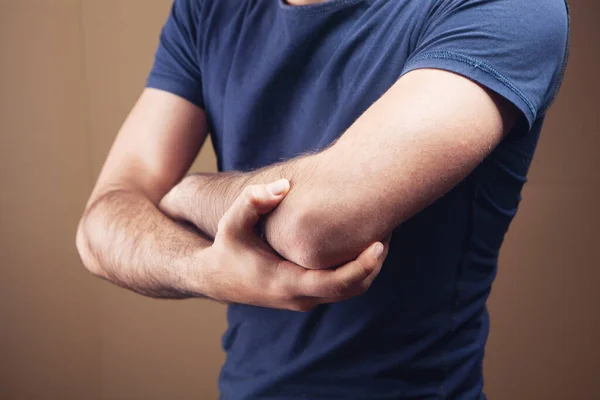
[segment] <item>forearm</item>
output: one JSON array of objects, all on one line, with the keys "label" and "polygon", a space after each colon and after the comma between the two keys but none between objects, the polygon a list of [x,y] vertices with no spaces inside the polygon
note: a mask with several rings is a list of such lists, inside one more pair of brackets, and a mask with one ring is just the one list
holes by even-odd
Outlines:
[{"label": "forearm", "polygon": [[160,204],[161,209],[168,215],[176,220],[189,222],[195,226],[208,238],[214,239],[219,221],[224,214],[228,210],[244,188],[250,185],[265,184],[285,178],[292,182],[291,175],[286,173],[288,169],[287,165],[294,161],[290,160],[285,163],[279,163],[250,172],[194,173],[187,176],[168,193]]},{"label": "forearm", "polygon": [[198,255],[200,251],[210,245],[209,241],[167,218],[142,194],[134,191],[120,190],[113,190],[102,195],[91,204],[81,220],[77,235],[77,246],[84,264],[91,272],[120,286],[151,297],[164,298],[184,298],[201,296],[201,278],[198,272],[201,267]]},{"label": "forearm", "polygon": [[[209,236],[214,236],[220,218],[245,186],[271,182],[281,178],[289,179],[292,189],[276,210],[267,216],[264,223],[265,236],[270,245],[285,258],[308,268],[325,268],[338,265],[355,257],[374,240],[380,240],[384,237],[378,233],[379,219],[371,215],[365,215],[366,222],[358,225],[352,223],[361,212],[360,205],[354,205],[346,198],[352,198],[353,182],[343,182],[343,177],[335,167],[330,164],[329,158],[324,152],[299,157],[254,171],[243,173],[194,174],[185,178],[171,195],[171,202],[176,202],[176,217],[193,223]],[[343,218],[344,213],[349,213],[354,218]],[[322,245],[314,246],[315,241]],[[342,200],[342,205],[336,200]]]},{"label": "forearm", "polygon": [[228,172],[224,173],[196,173],[188,175],[167,194],[159,206],[163,211],[176,220],[189,222],[202,232],[207,238],[214,239],[220,219],[229,208],[235,199],[241,192],[251,178],[251,174],[236,172]]},{"label": "forearm", "polygon": [[445,71],[423,69],[406,74],[360,117],[332,146],[316,154],[301,157],[245,174],[222,176],[218,174],[206,179],[195,179],[192,200],[202,210],[193,213],[196,217],[215,216],[209,230],[215,227],[218,218],[245,184],[266,182],[281,178],[290,180],[291,190],[281,204],[265,219],[265,235],[270,245],[284,257],[307,268],[327,268],[351,259],[372,242],[385,239],[399,225],[434,202],[469,175],[492,151],[515,124],[517,111],[508,101],[465,78]]}]

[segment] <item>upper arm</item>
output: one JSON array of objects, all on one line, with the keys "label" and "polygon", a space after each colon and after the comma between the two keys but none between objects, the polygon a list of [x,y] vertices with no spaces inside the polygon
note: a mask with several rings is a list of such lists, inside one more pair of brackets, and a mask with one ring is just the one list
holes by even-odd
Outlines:
[{"label": "upper arm", "polygon": [[193,0],[175,0],[170,13],[160,35],[160,41],[146,88],[123,125],[114,143],[103,168],[89,203],[108,190],[124,187],[143,191],[155,204],[185,174],[198,152],[207,135],[207,119],[204,109],[202,78],[199,56],[202,23],[200,19],[202,2]]},{"label": "upper arm", "polygon": [[[322,159],[330,163],[329,172],[333,169],[333,176],[351,187],[352,195],[361,205],[354,215],[373,219],[375,231],[368,234],[387,235],[401,223],[434,201],[467,176],[496,146],[513,126],[517,116],[516,108],[501,97],[466,78],[446,71],[431,69],[421,69],[406,74],[354,124],[336,144],[321,154]],[[353,203],[350,192],[347,192],[347,201]]]},{"label": "upper arm", "polygon": [[[303,265],[331,266],[353,257],[375,240],[380,240],[404,221],[430,204],[466,177],[495,147],[507,135],[526,135],[533,124],[548,108],[558,90],[564,69],[568,34],[567,10],[562,0],[533,0],[529,2],[489,0],[467,4],[460,0],[446,0],[430,15],[427,27],[403,71],[401,78],[350,127],[333,146],[315,156],[299,162],[296,184],[274,215],[282,225],[285,216],[293,215],[294,224],[285,232],[296,245],[289,246],[291,256],[302,261]],[[302,176],[302,161],[312,173]],[[540,7],[547,13],[539,15]]]},{"label": "upper arm", "polygon": [[167,92],[147,88],[142,94],[123,125],[114,142],[103,167],[93,193],[90,199],[90,204],[99,196],[112,189],[133,189],[142,191],[156,204],[164,194],[181,179],[191,165],[207,135],[206,117],[204,111],[186,100]]},{"label": "upper arm", "polygon": [[[283,234],[295,243],[284,255],[305,266],[318,267],[333,266],[352,258],[371,243],[385,238],[401,223],[434,201],[459,182],[475,168],[503,138],[512,126],[517,115],[516,108],[502,98],[465,78],[449,72],[431,69],[409,72],[361,116],[333,146],[314,156],[299,161],[297,179],[292,179],[292,190],[273,215],[280,225],[286,226],[284,220],[292,214],[294,223],[287,225]],[[301,175],[303,167],[311,170],[310,176]]]},{"label": "upper arm", "polygon": [[514,105],[527,123],[520,132],[511,132],[517,136],[525,134],[537,119],[544,114],[552,102],[561,83],[567,59],[569,36],[569,25],[568,10],[564,0],[485,0],[467,3],[463,0],[438,0],[439,7],[429,16],[429,20],[414,50],[410,55],[403,69],[403,74],[415,69],[434,68],[446,70],[464,76],[498,94]]}]

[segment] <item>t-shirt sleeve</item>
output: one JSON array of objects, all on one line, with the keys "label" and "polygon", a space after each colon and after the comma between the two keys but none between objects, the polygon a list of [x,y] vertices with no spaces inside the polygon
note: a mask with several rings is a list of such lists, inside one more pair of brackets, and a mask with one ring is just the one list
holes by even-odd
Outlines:
[{"label": "t-shirt sleeve", "polygon": [[410,56],[401,74],[420,68],[433,68],[446,70],[462,75],[495,92],[507,99],[519,109],[531,127],[537,119],[543,115],[554,99],[562,80],[568,52],[569,22],[567,4],[561,0],[439,0],[430,12],[414,52]]},{"label": "t-shirt sleeve", "polygon": [[203,109],[204,105],[202,86],[202,76],[198,58],[200,47],[200,30],[201,26],[200,15],[201,0],[175,0],[172,7],[171,12],[161,32],[159,45],[155,55],[154,64],[147,80],[146,87],[167,91],[183,98]]}]

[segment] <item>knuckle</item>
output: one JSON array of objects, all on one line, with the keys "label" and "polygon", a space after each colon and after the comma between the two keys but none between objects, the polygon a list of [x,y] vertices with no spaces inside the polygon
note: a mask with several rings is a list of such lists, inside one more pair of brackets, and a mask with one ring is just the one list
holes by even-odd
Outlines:
[{"label": "knuckle", "polygon": [[243,195],[246,197],[248,197],[252,195],[254,190],[253,187],[255,185],[249,185],[245,187],[243,191]]},{"label": "knuckle", "polygon": [[244,193],[244,198],[247,204],[251,206],[255,206],[257,204],[258,198],[258,189],[256,185],[250,185],[245,188]]},{"label": "knuckle", "polygon": [[331,285],[331,289],[330,287],[332,297],[342,297],[348,292],[351,287],[351,285],[348,280],[343,280]]},{"label": "knuckle", "polygon": [[296,297],[292,290],[286,285],[284,281],[276,277],[270,281],[266,288],[267,295],[272,298],[277,302],[287,304],[295,301]]},{"label": "knuckle", "polygon": [[292,303],[296,301],[297,301],[298,297],[286,290],[282,290],[280,289],[278,298],[284,303]]},{"label": "knuckle", "polygon": [[364,279],[370,275],[374,270],[376,266],[377,265],[372,263],[366,262],[360,264],[360,270],[361,278]]},{"label": "knuckle", "polygon": [[363,281],[359,284],[359,293],[365,293],[370,287],[372,282],[367,280]]},{"label": "knuckle", "polygon": [[278,280],[274,280],[267,286],[267,292],[269,296],[275,299],[280,302],[288,302],[294,300],[290,294]]},{"label": "knuckle", "polygon": [[278,297],[285,302],[292,302],[301,298],[300,294],[301,292],[301,285],[297,276],[290,273],[290,271],[283,260],[276,262],[274,267],[275,273],[275,277],[272,288]]}]

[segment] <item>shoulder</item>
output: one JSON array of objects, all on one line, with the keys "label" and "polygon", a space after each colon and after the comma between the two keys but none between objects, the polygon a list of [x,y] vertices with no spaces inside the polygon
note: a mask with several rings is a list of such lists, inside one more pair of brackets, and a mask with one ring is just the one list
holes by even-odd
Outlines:
[{"label": "shoulder", "polygon": [[470,22],[476,24],[483,24],[501,31],[508,31],[518,34],[535,34],[553,32],[566,34],[568,26],[568,6],[564,0],[436,0],[435,7],[440,9],[447,17],[456,16],[465,18],[465,22]]},{"label": "shoulder", "polygon": [[206,0],[173,0],[173,8],[177,10],[185,13],[194,14],[199,12],[206,3],[210,2]]},{"label": "shoulder", "polygon": [[536,116],[545,111],[556,94],[562,80],[568,54],[569,32],[568,8],[564,0],[435,0],[428,11],[427,20],[418,45],[409,62],[409,68],[426,67],[443,67],[466,76],[474,80],[509,99],[523,111],[531,124]]},{"label": "shoulder", "polygon": [[199,23],[204,5],[208,2],[205,0],[174,0],[171,9],[171,16],[170,16],[174,23],[180,26],[185,25],[191,28]]},{"label": "shoulder", "polygon": [[532,38],[536,38],[542,40],[559,40],[565,38],[568,34],[569,23],[568,8],[565,0],[529,0],[525,1],[513,0],[495,0],[497,7],[507,16],[504,20],[507,24],[507,29],[514,29],[515,33],[525,34]]}]

